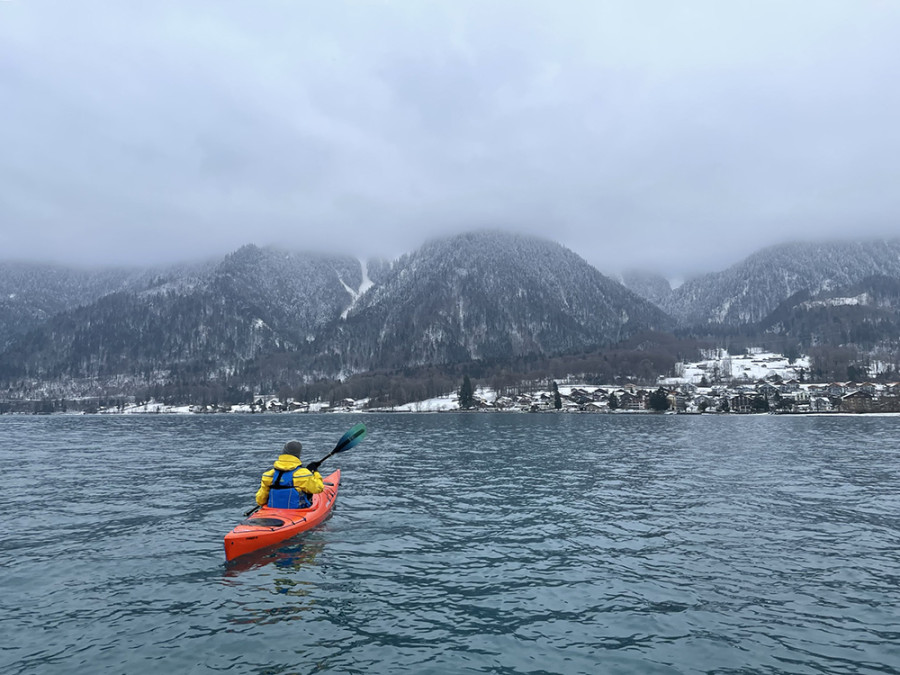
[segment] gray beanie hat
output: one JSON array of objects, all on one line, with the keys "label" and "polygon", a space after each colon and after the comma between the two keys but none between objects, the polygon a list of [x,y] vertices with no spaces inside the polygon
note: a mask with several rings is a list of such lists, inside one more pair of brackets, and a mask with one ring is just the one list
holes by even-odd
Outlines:
[{"label": "gray beanie hat", "polygon": [[302,448],[301,442],[293,440],[285,444],[283,451],[285,454],[289,454],[295,456],[299,458]]}]

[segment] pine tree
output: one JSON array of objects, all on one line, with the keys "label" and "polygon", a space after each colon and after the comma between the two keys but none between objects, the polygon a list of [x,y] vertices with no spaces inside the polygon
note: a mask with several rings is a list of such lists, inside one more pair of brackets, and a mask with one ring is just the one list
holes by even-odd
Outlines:
[{"label": "pine tree", "polygon": [[465,375],[459,391],[459,403],[460,407],[467,410],[472,408],[475,406],[474,389],[472,384],[468,375]]},{"label": "pine tree", "polygon": [[559,411],[562,407],[561,397],[559,392],[557,383],[554,380],[552,383],[552,388],[554,399],[554,408]]},{"label": "pine tree", "polygon": [[670,408],[670,403],[667,392],[661,387],[654,392],[650,394],[648,401],[649,406],[654,410],[658,412],[662,412]]}]

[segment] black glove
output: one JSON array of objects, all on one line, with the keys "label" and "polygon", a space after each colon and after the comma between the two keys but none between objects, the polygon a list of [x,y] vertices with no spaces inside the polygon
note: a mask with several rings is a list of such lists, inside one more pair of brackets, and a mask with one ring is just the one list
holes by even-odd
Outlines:
[{"label": "black glove", "polygon": [[313,461],[308,464],[306,468],[311,472],[316,472],[318,468],[319,464],[319,462]]}]

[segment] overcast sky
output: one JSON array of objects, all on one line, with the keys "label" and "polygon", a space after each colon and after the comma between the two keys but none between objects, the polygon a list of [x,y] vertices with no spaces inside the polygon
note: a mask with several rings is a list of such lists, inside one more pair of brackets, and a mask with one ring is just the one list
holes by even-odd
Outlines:
[{"label": "overcast sky", "polygon": [[0,259],[31,259],[93,264],[157,263],[223,255],[246,243],[389,257],[413,250],[429,238],[485,227],[535,234],[559,241],[607,273],[634,267],[676,276],[722,269],[766,245],[791,240],[900,235],[900,2],[893,0],[653,0],[524,2],[520,0],[232,1],[123,2],[0,0]]}]

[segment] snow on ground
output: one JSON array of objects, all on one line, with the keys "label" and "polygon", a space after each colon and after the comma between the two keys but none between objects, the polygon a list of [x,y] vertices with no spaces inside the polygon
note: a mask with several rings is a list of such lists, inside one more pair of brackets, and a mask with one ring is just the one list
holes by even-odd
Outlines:
[{"label": "snow on ground", "polygon": [[374,285],[368,275],[367,264],[365,260],[360,260],[362,281],[359,288],[355,290],[351,288],[341,279],[339,279],[341,283],[351,296],[351,304],[341,313],[341,318],[344,320],[360,298]]},{"label": "snow on ground", "polygon": [[863,305],[870,304],[870,299],[868,293],[864,293],[854,297],[834,298],[816,301],[808,301],[801,304],[805,309],[820,307],[830,307],[854,305]]},{"label": "snow on ground", "polygon": [[459,410],[458,394],[454,393],[421,401],[408,403],[390,408],[390,410],[400,412],[435,412]]},{"label": "snow on ground", "polygon": [[[396,412],[439,412],[459,410],[458,391],[422,401],[408,403],[387,409]],[[476,387],[474,394],[476,398],[491,402],[495,400],[496,396],[495,392],[491,389],[487,387]]]},{"label": "snow on ground", "polygon": [[[125,406],[121,411],[122,414],[137,414],[158,413],[187,414],[192,412],[191,406],[172,406],[152,401],[139,405]],[[116,407],[107,412],[120,412]]]},{"label": "snow on ground", "polygon": [[683,383],[698,384],[705,378],[710,383],[717,381],[756,381],[778,374],[783,380],[799,379],[802,368],[808,373],[810,366],[809,356],[798,357],[792,364],[787,356],[751,348],[746,355],[730,355],[723,349],[712,351],[703,361],[679,364],[675,367],[681,374],[673,378],[662,378],[659,384],[668,385],[675,385]]}]

